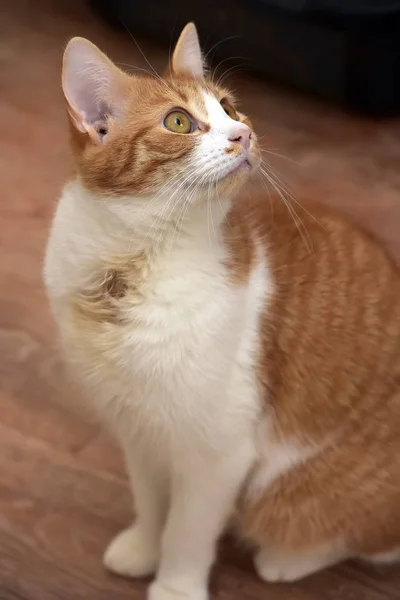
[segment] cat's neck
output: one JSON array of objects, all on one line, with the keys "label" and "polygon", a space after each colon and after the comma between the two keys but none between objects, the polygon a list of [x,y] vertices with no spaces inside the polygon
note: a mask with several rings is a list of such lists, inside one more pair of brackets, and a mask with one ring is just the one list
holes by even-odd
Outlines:
[{"label": "cat's neck", "polygon": [[83,188],[80,183],[76,181],[79,191],[77,200],[85,216],[85,220],[91,223],[91,230],[96,238],[102,238],[105,248],[112,247],[123,253],[140,254],[144,253],[155,257],[171,251],[188,251],[192,248],[205,253],[219,253],[223,242],[223,225],[231,206],[231,199],[223,198],[211,202],[193,201],[185,206],[182,202],[172,211],[168,206],[168,198],[162,199],[158,197],[156,203],[153,198],[98,198]]}]

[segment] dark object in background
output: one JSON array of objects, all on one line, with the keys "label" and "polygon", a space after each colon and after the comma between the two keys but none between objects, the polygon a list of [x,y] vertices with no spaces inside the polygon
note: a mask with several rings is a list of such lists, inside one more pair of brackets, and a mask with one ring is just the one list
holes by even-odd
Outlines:
[{"label": "dark object in background", "polygon": [[336,102],[349,109],[377,116],[400,114],[400,0],[151,0],[91,0],[92,4],[110,22],[117,26],[128,28],[134,34],[147,35],[169,44],[175,41],[182,27],[189,21],[194,21],[198,27],[205,50],[218,44],[210,54],[223,61],[225,69],[240,63],[246,71],[257,71],[276,81]]}]

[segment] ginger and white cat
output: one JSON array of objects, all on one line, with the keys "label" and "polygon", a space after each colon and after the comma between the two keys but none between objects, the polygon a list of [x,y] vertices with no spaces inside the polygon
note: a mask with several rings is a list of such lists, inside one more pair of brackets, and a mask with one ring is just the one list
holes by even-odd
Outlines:
[{"label": "ginger and white cat", "polygon": [[68,359],[91,396],[95,408],[118,438],[123,449],[135,499],[136,521],[110,544],[103,561],[110,570],[133,577],[157,574],[149,593],[150,600],[206,600],[208,577],[218,539],[232,518],[239,533],[254,545],[256,571],[267,581],[294,580],[350,556],[389,561],[400,556],[400,276],[394,264],[373,238],[318,205],[303,217],[312,249],[311,253],[285,207],[263,195],[247,194],[248,177],[258,168],[261,153],[250,121],[238,111],[230,94],[206,77],[195,26],[190,23],[182,32],[166,76],[126,75],[90,42],[74,37],[65,50],[62,84],[68,107],[76,175],[65,187],[52,226],[45,266],[46,285]]}]

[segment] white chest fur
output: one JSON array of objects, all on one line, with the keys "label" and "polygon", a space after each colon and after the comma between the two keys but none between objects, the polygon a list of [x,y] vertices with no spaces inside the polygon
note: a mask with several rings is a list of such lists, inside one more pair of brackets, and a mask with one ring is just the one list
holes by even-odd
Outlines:
[{"label": "white chest fur", "polygon": [[[260,409],[255,369],[258,351],[258,322],[270,290],[267,268],[261,251],[249,282],[244,285],[232,285],[223,260],[225,251],[219,240],[211,235],[208,223],[195,222],[159,261],[156,268],[145,283],[142,300],[128,308],[124,326],[107,323],[98,327],[93,346],[77,343],[77,334],[68,312],[69,299],[85,280],[100,256],[121,251],[120,245],[129,243],[120,235],[108,235],[109,222],[100,223],[91,206],[67,192],[61,201],[50,240],[46,264],[46,279],[55,314],[70,358],[77,364],[101,413],[118,428],[151,442],[165,437],[180,444],[197,440],[212,447],[235,443],[251,428]],[[92,332],[81,330],[78,335],[88,338]]]}]

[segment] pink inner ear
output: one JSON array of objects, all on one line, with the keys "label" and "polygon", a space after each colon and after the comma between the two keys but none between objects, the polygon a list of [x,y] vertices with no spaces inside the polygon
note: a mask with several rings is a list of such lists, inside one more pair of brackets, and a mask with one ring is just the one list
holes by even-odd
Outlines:
[{"label": "pink inner ear", "polygon": [[76,126],[80,131],[85,131],[92,135],[102,138],[107,130],[107,119],[112,113],[111,105],[113,98],[117,99],[117,94],[119,70],[96,47],[86,40],[75,38],[68,45],[64,56],[63,77],[63,88],[66,99],[69,105],[69,111]]},{"label": "pink inner ear", "polygon": [[172,68],[175,73],[185,73],[197,78],[203,78],[204,74],[204,68],[202,55],[196,28],[193,23],[189,23],[182,32],[175,49],[172,61]]}]

